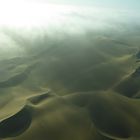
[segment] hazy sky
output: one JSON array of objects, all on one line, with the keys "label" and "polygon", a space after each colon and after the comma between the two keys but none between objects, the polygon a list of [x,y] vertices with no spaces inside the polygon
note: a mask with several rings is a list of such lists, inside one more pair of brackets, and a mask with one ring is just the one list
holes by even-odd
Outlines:
[{"label": "hazy sky", "polygon": [[30,0],[32,1],[36,1],[41,2],[39,1],[46,2],[54,3],[65,4],[71,4],[82,5],[80,4],[95,6],[107,7],[114,8],[119,8],[123,9],[121,8],[127,9],[125,8],[130,9],[134,9],[132,10],[139,9],[140,7],[140,0]]},{"label": "hazy sky", "polygon": [[15,3],[20,3],[20,1],[28,3],[30,2],[37,3],[35,2],[40,3],[45,3],[58,4],[62,5],[60,4],[73,5],[78,5],[91,6],[103,8],[123,9],[126,10],[124,9],[139,10],[140,8],[140,0],[0,0],[0,5],[4,4],[2,3],[7,3],[7,5],[10,1],[10,5],[12,3],[17,4]]}]

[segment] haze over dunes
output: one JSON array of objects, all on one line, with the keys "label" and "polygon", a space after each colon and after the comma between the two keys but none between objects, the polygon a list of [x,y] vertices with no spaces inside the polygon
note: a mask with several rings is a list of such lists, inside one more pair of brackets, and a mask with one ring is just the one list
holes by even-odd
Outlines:
[{"label": "haze over dunes", "polygon": [[[140,29],[139,15],[136,11],[127,9],[113,9],[105,7],[97,7],[78,5],[60,5],[46,4],[42,1],[43,4],[31,4],[18,7],[19,13],[11,10],[12,19],[11,24],[7,13],[4,19],[2,13],[0,16],[3,22],[0,25],[0,139],[5,140],[95,140],[140,140],[140,112],[139,108],[140,104],[140,35],[139,29]],[[22,11],[25,7],[23,6],[27,6],[27,11]],[[6,12],[4,8],[2,12]],[[27,14],[32,9],[31,13]]]}]

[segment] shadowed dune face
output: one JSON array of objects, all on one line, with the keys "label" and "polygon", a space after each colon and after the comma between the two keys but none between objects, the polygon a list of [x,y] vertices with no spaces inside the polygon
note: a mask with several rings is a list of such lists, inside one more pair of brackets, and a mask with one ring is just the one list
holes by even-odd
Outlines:
[{"label": "shadowed dune face", "polygon": [[[89,140],[92,138],[94,133],[96,135],[93,137],[98,137],[96,130],[93,126],[86,111],[75,106],[65,100],[61,97],[55,96],[48,97],[44,97],[45,93],[36,97],[30,97],[30,98],[25,106],[21,111],[14,115],[10,118],[3,121],[3,123],[0,123],[0,129],[2,133],[1,136],[3,138],[14,137],[12,138],[8,138],[12,140],[21,139],[21,140],[28,139],[26,140],[31,139],[33,133],[33,135],[35,140],[36,140],[40,139],[45,140],[46,138],[51,139],[65,140],[66,139],[70,140],[72,138],[75,140]],[[40,102],[33,102],[33,98],[37,100],[37,97]],[[43,96],[45,100],[40,100]],[[8,126],[10,126],[10,128],[8,132],[8,130]],[[29,119],[32,118],[32,121]],[[27,130],[27,126],[28,124],[28,128]],[[11,129],[14,131],[10,131]],[[19,113],[22,112],[24,113]],[[27,116],[30,115],[32,116]],[[29,126],[30,123],[30,128]],[[25,128],[24,130],[22,129]]]},{"label": "shadowed dune face", "polygon": [[94,92],[78,93],[64,96],[58,96],[51,93],[44,93],[34,97],[30,97],[25,105],[26,106],[14,115],[4,120],[0,124],[0,138],[8,138],[8,140],[23,140],[25,139],[30,140],[33,134],[35,140],[39,139],[44,140],[48,138],[53,140],[57,138],[59,140],[65,140],[65,139],[69,140],[72,138],[75,140],[90,140],[95,139],[100,140],[123,139],[127,139],[134,138],[139,136],[139,120],[140,112],[137,107],[140,103],[136,100],[132,100],[128,98],[124,97],[120,95],[108,93],[98,92],[92,93]]},{"label": "shadowed dune face", "polygon": [[22,110],[18,112],[14,115],[9,118],[6,119],[1,122],[0,123],[0,138],[15,137],[19,135],[25,131],[30,126],[31,122],[31,115],[29,111],[27,110],[29,109],[23,108]]},{"label": "shadowed dune face", "polygon": [[[84,12],[84,9],[78,11],[79,7],[76,11],[70,11],[62,16],[62,23],[50,24],[45,26],[33,27],[29,28],[25,27],[0,27],[0,139],[5,140],[140,140],[140,135],[140,62],[140,31],[139,17],[137,14],[133,18],[132,13],[124,10],[117,13],[111,10],[106,13],[95,11]],[[6,49],[1,46],[6,45]]]},{"label": "shadowed dune face", "polygon": [[121,110],[121,108],[117,108],[117,105],[112,105],[109,100],[108,102],[106,99],[102,99],[102,96],[101,99],[96,99],[98,100],[93,102],[93,103],[94,104],[89,106],[90,114],[93,121],[99,130],[106,134],[111,135],[114,137],[121,138],[127,138],[131,137],[131,130],[129,122],[126,117],[123,113],[124,111]]},{"label": "shadowed dune face", "polygon": [[56,95],[50,92],[52,91],[47,90],[49,91],[45,93],[40,95],[37,95],[28,99],[29,103],[30,101],[31,103],[36,105],[37,104],[38,104],[44,100],[46,100],[48,98],[54,97]]},{"label": "shadowed dune face", "polygon": [[138,116],[140,115],[138,108],[139,101],[137,100],[133,100],[120,95],[117,93],[113,93],[112,95],[113,90],[111,93],[100,92],[80,93],[69,95],[66,96],[65,99],[70,101],[74,104],[81,107],[87,108],[89,112],[89,115],[91,119],[98,131],[100,133],[104,136],[114,139],[135,139],[135,137],[139,136],[139,120],[140,120]]},{"label": "shadowed dune face", "polygon": [[133,70],[135,71],[118,84],[115,88],[116,91],[128,97],[135,97],[135,95],[139,92],[140,88],[139,84],[140,76],[140,67],[137,67],[136,70]]}]

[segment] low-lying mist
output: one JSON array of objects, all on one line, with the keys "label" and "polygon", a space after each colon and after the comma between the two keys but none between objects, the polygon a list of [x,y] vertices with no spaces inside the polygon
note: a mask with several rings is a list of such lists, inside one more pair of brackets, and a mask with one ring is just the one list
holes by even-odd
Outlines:
[{"label": "low-lying mist", "polygon": [[[6,58],[11,57],[28,55],[30,56],[40,52],[47,48],[54,47],[59,47],[64,45],[73,47],[75,46],[79,46],[79,51],[82,46],[96,46],[96,42],[100,40],[106,39],[110,39],[122,43],[130,45],[137,46],[138,48],[139,38],[139,31],[138,33],[139,25],[139,19],[138,15],[132,11],[118,10],[98,8],[70,7],[66,7],[69,9],[62,9],[61,12],[59,10],[63,7],[59,7],[53,12],[59,12],[52,14],[59,17],[54,21],[55,16],[50,17],[48,18],[48,11],[44,9],[40,12],[40,14],[36,16],[34,22],[40,21],[37,25],[24,17],[25,22],[28,22],[24,25],[20,24],[18,26],[18,19],[12,19],[17,20],[17,26],[15,21],[15,25],[1,25],[0,28],[0,37],[1,35],[0,44],[1,51],[0,54],[0,58]],[[40,19],[36,18],[43,12],[47,12],[43,13],[44,17]],[[46,14],[46,19],[45,17]]]}]

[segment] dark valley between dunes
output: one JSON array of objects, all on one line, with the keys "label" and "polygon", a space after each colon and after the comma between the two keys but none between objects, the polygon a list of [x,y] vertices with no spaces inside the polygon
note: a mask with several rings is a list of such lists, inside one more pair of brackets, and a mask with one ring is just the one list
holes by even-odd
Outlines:
[{"label": "dark valley between dunes", "polygon": [[[123,10],[110,8],[94,8],[88,5],[74,6],[60,5],[58,4],[45,6],[45,1],[42,5],[31,3],[33,10],[28,16],[30,5],[19,5],[19,9],[20,15],[13,11],[12,15],[13,21],[6,17],[1,20],[5,22],[0,25],[0,140],[140,140],[140,48],[140,24],[138,12],[128,9]],[[27,13],[20,8],[21,7],[27,6]],[[1,13],[0,18],[2,18]]]}]

